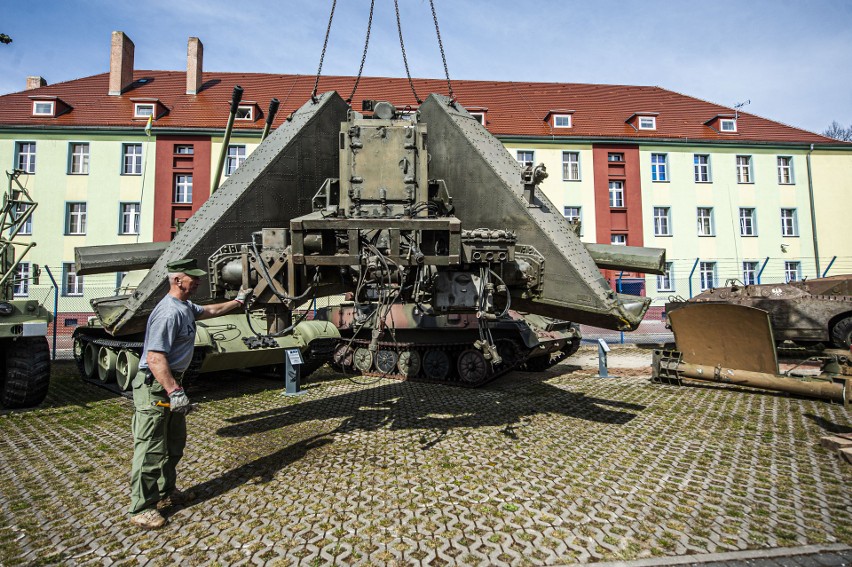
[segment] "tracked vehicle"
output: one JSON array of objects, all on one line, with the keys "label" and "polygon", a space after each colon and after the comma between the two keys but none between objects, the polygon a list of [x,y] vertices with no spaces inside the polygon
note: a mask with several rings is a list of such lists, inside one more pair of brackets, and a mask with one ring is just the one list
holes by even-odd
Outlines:
[{"label": "tracked vehicle", "polygon": [[107,333],[118,337],[143,331],[148,314],[165,292],[166,264],[175,258],[192,257],[208,263],[208,275],[195,296],[213,301],[231,298],[242,285],[255,288],[250,308],[262,311],[265,323],[255,346],[291,334],[301,321],[292,314],[301,304],[323,298],[342,297],[352,303],[315,309],[317,322],[343,330],[334,363],[364,372],[477,385],[521,364],[536,370],[559,360],[579,345],[579,333],[569,321],[622,330],[635,330],[649,304],[648,298],[615,293],[602,276],[599,267],[662,273],[664,250],[582,244],[569,223],[537,187],[547,174],[543,166],[522,168],[499,141],[453,99],[431,94],[411,119],[386,102],[367,101],[358,113],[333,91],[309,100],[272,133],[182,228],[132,295],[92,301]]}]

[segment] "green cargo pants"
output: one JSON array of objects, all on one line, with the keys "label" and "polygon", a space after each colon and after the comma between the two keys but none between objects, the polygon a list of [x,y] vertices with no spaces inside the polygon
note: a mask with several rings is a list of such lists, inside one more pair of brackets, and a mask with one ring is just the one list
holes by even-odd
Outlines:
[{"label": "green cargo pants", "polygon": [[186,427],[185,416],[172,413],[168,408],[155,405],[157,401],[168,403],[168,396],[163,388],[155,379],[150,386],[144,384],[146,372],[140,370],[133,381],[133,397],[135,409],[132,421],[132,427],[134,439],[134,453],[131,472],[131,499],[130,514],[134,515],[155,506],[157,502],[175,490],[176,474],[176,467],[182,456],[186,442]]}]

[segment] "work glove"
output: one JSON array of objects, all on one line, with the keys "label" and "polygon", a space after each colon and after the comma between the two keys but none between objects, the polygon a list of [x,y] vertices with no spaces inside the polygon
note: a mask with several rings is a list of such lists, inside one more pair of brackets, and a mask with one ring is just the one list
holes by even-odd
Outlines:
[{"label": "work glove", "polygon": [[190,402],[185,392],[182,388],[177,388],[169,394],[170,404],[170,411],[174,413],[185,415],[195,410],[195,408]]},{"label": "work glove", "polygon": [[251,295],[253,291],[253,288],[241,288],[238,293],[238,294],[234,299],[242,305],[244,305],[246,301]]}]

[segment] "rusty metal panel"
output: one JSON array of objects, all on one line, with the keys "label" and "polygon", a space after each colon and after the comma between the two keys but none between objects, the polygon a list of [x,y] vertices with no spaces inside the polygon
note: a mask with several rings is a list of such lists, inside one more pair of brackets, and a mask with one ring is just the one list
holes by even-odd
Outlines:
[{"label": "rusty metal panel", "polygon": [[767,312],[759,309],[740,305],[715,303],[688,303],[668,314],[678,351],[683,352],[683,361],[690,364],[707,365],[778,375],[778,365],[772,330]]}]

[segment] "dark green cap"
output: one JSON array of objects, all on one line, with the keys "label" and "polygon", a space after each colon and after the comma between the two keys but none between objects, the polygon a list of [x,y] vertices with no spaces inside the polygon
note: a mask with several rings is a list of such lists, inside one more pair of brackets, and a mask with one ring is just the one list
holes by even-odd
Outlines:
[{"label": "dark green cap", "polygon": [[186,259],[176,260],[168,263],[167,268],[169,273],[183,273],[190,276],[200,277],[206,275],[206,272],[198,268],[196,260],[192,258],[188,258]]}]

